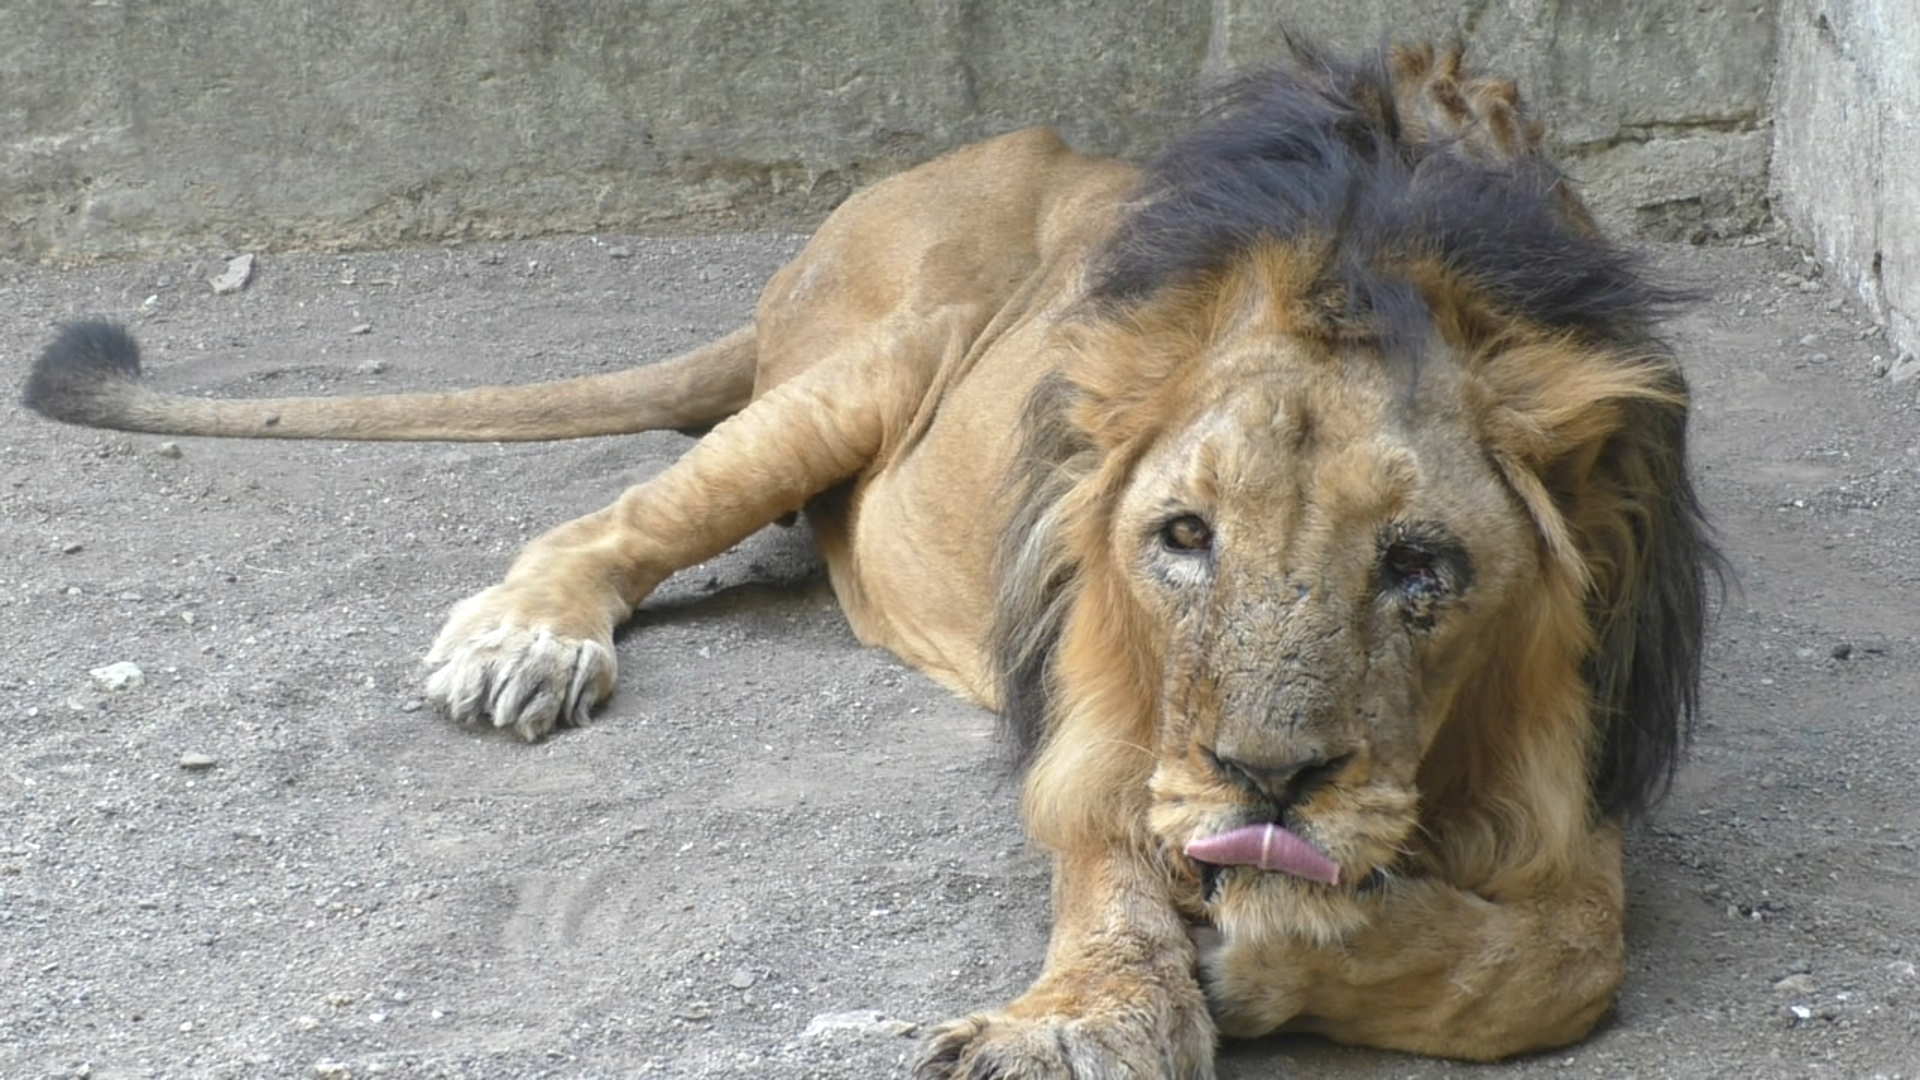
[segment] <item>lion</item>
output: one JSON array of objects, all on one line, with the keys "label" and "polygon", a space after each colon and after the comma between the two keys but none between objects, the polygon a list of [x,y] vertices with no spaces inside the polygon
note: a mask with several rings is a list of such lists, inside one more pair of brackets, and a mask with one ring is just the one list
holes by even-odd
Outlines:
[{"label": "lion", "polygon": [[1686,465],[1687,383],[1656,322],[1678,299],[1609,242],[1542,150],[1542,134],[1510,82],[1464,71],[1458,48],[1404,47],[1347,62],[1311,53],[1244,83],[1148,167],[1083,155],[1042,129],[999,136],[885,180],[848,199],[767,286],[749,325],[677,359],[616,374],[437,395],[240,401],[183,399],[140,384],[135,344],[116,326],[87,322],[62,330],[31,373],[26,404],[61,421],[170,435],[447,440],[555,439],[666,428],[706,432],[670,469],[527,544],[499,582],[455,606],[427,656],[429,697],[452,719],[537,738],[585,719],[615,686],[614,630],[667,577],[794,513],[809,516],[838,601],[855,633],[1003,717],[1022,765],[1025,827],[1053,857],[1053,930],[1042,973],[1016,1001],[938,1026],[915,1069],[921,1079],[1213,1075],[1217,1039],[1287,1031],[1429,1055],[1488,1061],[1581,1040],[1607,1010],[1623,975],[1622,823],[1665,793],[1695,709],[1707,584],[1717,559]]}]

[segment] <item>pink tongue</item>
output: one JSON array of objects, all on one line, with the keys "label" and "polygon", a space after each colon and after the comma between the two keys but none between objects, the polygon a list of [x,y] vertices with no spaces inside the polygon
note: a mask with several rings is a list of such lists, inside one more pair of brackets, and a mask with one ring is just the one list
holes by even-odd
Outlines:
[{"label": "pink tongue", "polygon": [[1219,835],[1193,840],[1186,845],[1185,854],[1196,861],[1223,866],[1251,866],[1266,871],[1277,871],[1331,885],[1338,883],[1339,867],[1304,840],[1279,825],[1266,823],[1246,826]]}]

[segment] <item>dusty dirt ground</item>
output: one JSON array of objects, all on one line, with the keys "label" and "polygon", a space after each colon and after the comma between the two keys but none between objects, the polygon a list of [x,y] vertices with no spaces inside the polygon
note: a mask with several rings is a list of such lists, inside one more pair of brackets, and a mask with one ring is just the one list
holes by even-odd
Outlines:
[{"label": "dusty dirt ground", "polygon": [[[520,542],[662,468],[689,444],[672,433],[546,446],[179,442],[59,428],[7,402],[0,439],[0,947],[0,1076],[867,1077],[899,1075],[926,1025],[1017,994],[1039,966],[1046,925],[1045,865],[1023,843],[987,717],[849,636],[817,571],[804,529],[769,531],[667,585],[620,640],[620,690],[595,725],[533,746],[456,729],[421,707],[417,662],[449,603],[496,578]],[[1920,1077],[1920,543],[1920,384],[1881,377],[1889,349],[1796,252],[1766,244],[1661,251],[1661,265],[1712,296],[1672,327],[1696,384],[1699,478],[1739,578],[1714,627],[1702,728],[1675,796],[1630,838],[1632,970],[1614,1016],[1583,1046],[1489,1069],[1281,1039],[1227,1048],[1223,1077]],[[169,261],[66,273],[0,264],[0,326],[16,381],[59,321],[98,314],[131,323],[161,384],[224,395],[443,388],[603,370],[670,355],[736,325],[795,237],[573,238],[501,246],[262,258],[246,291],[215,296],[205,283],[223,260]],[[109,691],[90,671],[127,660],[143,669],[142,685]]]}]

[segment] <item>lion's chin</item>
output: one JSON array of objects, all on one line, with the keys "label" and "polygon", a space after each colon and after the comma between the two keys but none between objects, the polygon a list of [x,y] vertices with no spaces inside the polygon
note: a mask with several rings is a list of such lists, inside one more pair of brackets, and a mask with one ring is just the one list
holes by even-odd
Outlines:
[{"label": "lion's chin", "polygon": [[1344,939],[1369,921],[1377,909],[1379,888],[1400,862],[1408,835],[1415,830],[1415,818],[1377,787],[1365,793],[1371,797],[1357,813],[1353,807],[1323,805],[1324,814],[1296,823],[1298,836],[1338,866],[1337,883],[1251,866],[1203,866],[1203,917],[1236,945],[1282,943],[1328,945]]},{"label": "lion's chin", "polygon": [[1376,890],[1370,887],[1371,873],[1359,876],[1360,886],[1340,885],[1332,886],[1283,874],[1246,867],[1219,867],[1217,881],[1205,905],[1205,917],[1227,940],[1237,945],[1259,946],[1271,942],[1306,942],[1323,945],[1339,942],[1370,920]]}]

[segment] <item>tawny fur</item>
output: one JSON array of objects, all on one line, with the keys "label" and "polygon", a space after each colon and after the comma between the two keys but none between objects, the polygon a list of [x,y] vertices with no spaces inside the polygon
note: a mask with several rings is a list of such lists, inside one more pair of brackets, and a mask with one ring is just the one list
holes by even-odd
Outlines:
[{"label": "tawny fur", "polygon": [[[455,720],[510,728],[529,740],[584,718],[615,687],[614,629],[661,581],[791,512],[807,510],[852,628],[975,702],[1005,709],[1029,760],[1023,810],[1032,835],[1056,855],[1052,941],[1040,979],[1018,1000],[936,1029],[917,1072],[922,1077],[1212,1076],[1215,1037],[1293,1030],[1416,1052],[1485,1060],[1576,1041],[1605,1013],[1624,968],[1619,816],[1657,792],[1693,693],[1704,544],[1684,469],[1685,386],[1673,361],[1626,316],[1569,301],[1555,314],[1446,235],[1446,214],[1371,246],[1313,218],[1222,250],[1181,239],[1178,162],[1155,174],[1074,153],[1049,133],[1029,130],[957,152],[855,195],[769,283],[750,327],[669,364],[555,385],[399,398],[217,402],[166,396],[135,382],[131,344],[94,325],[63,335],[34,373],[28,404],[71,422],[182,435],[451,439],[556,438],[663,427],[712,429],[673,468],[526,546],[501,582],[456,606],[430,653],[429,696]],[[1372,68],[1307,65],[1285,108],[1336,119],[1324,134],[1376,172],[1354,177],[1356,199],[1384,175],[1417,203],[1424,183],[1505,184],[1542,206],[1551,238],[1609,260],[1578,197],[1538,162],[1542,135],[1510,83],[1463,73],[1457,50],[1401,49]],[[1187,860],[1186,842],[1252,821],[1279,819],[1341,867],[1338,886]]]}]

